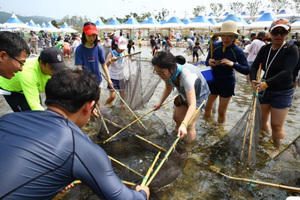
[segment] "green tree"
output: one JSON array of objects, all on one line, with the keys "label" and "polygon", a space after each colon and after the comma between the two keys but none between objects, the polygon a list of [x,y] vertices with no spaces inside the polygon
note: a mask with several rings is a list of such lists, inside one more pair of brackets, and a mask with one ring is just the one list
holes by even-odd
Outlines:
[{"label": "green tree", "polygon": [[105,25],[107,22],[107,20],[103,17],[101,16],[100,18]]},{"label": "green tree", "polygon": [[212,11],[216,16],[220,16],[222,13],[223,12],[225,11],[223,7],[223,4],[221,3],[212,3],[211,2],[210,7]]},{"label": "green tree", "polygon": [[51,24],[57,28],[58,28],[58,26],[56,20],[52,20],[51,23]]},{"label": "green tree", "polygon": [[292,6],[291,6],[293,10],[295,10],[296,13],[300,13],[300,0],[293,0],[291,1],[295,4]]},{"label": "green tree", "polygon": [[237,2],[229,3],[229,7],[233,12],[237,14],[242,12],[242,11],[244,7],[244,3],[236,1]]},{"label": "green tree", "polygon": [[162,8],[162,11],[159,12],[158,15],[155,16],[155,17],[158,21],[162,21],[163,20],[169,15],[169,11],[165,8]]},{"label": "green tree", "polygon": [[197,6],[197,7],[193,9],[193,14],[195,18],[199,16],[201,12],[205,12],[206,8],[204,5],[200,5],[202,6]]},{"label": "green tree", "polygon": [[246,4],[246,8],[250,16],[250,18],[252,21],[254,17],[257,13],[258,14],[259,9],[262,7],[262,3],[261,0],[256,0],[253,2],[247,2]]},{"label": "green tree", "polygon": [[288,0],[269,0],[270,3],[272,8],[273,8],[275,13],[278,13],[281,9],[286,8],[292,5],[291,4]]}]

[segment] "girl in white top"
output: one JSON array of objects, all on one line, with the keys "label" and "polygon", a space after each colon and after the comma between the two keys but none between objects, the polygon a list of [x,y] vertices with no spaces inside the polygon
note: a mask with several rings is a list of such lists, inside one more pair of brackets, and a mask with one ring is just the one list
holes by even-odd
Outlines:
[{"label": "girl in white top", "polygon": [[249,53],[248,57],[247,58],[250,68],[257,55],[262,46],[266,45],[264,44],[266,43],[262,41],[265,36],[265,32],[259,32],[256,38],[256,39],[253,40],[252,43],[247,46],[247,50]]},{"label": "girl in white top", "polygon": [[[125,86],[124,66],[124,62],[122,57],[126,54],[124,52],[127,47],[127,40],[123,37],[120,36],[115,39],[115,45],[116,45],[113,49],[111,53],[108,54],[106,60],[106,64],[109,69],[109,72],[112,83],[113,81],[113,86],[115,90],[119,91],[122,98],[124,99],[125,97]],[[108,87],[107,87],[110,91],[110,95],[107,99],[105,104],[109,104],[116,98],[116,94],[114,90],[108,84]]]}]

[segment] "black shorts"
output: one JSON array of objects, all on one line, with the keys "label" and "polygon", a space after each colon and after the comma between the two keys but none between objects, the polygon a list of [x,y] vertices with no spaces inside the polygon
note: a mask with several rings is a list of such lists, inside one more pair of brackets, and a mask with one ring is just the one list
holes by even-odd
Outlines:
[{"label": "black shorts", "polygon": [[227,98],[232,96],[236,94],[234,93],[235,83],[229,82],[229,83],[218,81],[214,81],[216,82],[210,82],[208,83],[211,94],[215,95],[219,95],[220,97]]}]

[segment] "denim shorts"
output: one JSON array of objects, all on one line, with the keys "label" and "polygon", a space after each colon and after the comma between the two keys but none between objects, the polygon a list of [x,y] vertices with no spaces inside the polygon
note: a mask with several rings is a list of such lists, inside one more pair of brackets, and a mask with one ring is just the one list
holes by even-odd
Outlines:
[{"label": "denim shorts", "polygon": [[284,109],[292,106],[292,101],[294,92],[294,88],[290,89],[277,91],[271,91],[267,90],[261,95],[263,95],[261,100],[260,101],[261,104],[270,104],[272,108],[280,109]]}]

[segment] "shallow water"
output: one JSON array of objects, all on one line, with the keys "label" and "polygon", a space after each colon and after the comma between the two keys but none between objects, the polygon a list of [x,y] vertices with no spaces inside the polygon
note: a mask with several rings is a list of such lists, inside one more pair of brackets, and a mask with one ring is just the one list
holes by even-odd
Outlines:
[{"label": "shallow water", "polygon": [[[287,196],[296,195],[300,196],[300,193],[287,192],[283,190],[273,188],[254,184],[250,185],[244,182],[232,181],[217,174],[209,169],[210,164],[221,168],[224,173],[234,176],[280,184],[284,184],[296,187],[296,183],[300,175],[299,155],[292,150],[293,146],[289,149],[273,163],[252,166],[250,170],[246,170],[244,166],[238,165],[235,159],[217,144],[228,132],[242,116],[249,105],[251,100],[252,91],[244,76],[237,73],[237,81],[235,95],[230,102],[227,113],[227,119],[224,125],[219,125],[216,121],[216,112],[209,123],[200,117],[196,125],[197,137],[195,142],[186,146],[188,153],[188,157],[180,166],[182,172],[176,180],[167,186],[157,189],[151,191],[150,199],[160,200],[175,199],[187,199],[191,200],[202,199],[285,199]],[[124,157],[128,156],[125,151],[128,144],[120,142],[114,142],[114,149],[120,148],[120,151],[114,152],[110,152],[115,156],[130,164],[135,170],[146,171],[157,153],[146,150],[132,150],[138,153],[129,156],[129,159]],[[282,140],[282,147],[288,144],[299,135],[300,125],[300,94],[299,88],[295,91],[293,105],[287,116],[285,126],[286,135],[284,140]],[[154,113],[161,119],[164,123],[168,132],[171,132],[174,128],[174,122],[172,121],[173,109],[172,102]],[[260,145],[258,151],[258,162],[263,162],[270,158],[270,154],[274,156],[274,152],[269,141],[270,136],[262,136],[260,139]],[[92,192],[82,186],[76,185],[63,199],[99,199]],[[159,99],[164,86],[162,81],[157,88],[147,107],[141,111],[137,112],[140,116],[150,110]],[[95,128],[95,123],[89,122],[83,129],[91,138],[97,139]],[[0,98],[0,115],[3,115],[11,111],[2,96]],[[136,51],[142,50],[142,57],[150,59],[150,47],[143,46],[141,50],[136,46]],[[173,48],[171,52],[176,55],[181,54],[185,56],[184,48]],[[101,98],[102,105],[108,95],[107,89],[102,89]],[[65,59],[69,66],[73,66],[73,58],[69,59]],[[191,56],[187,56],[187,61],[192,61]],[[168,99],[176,95],[175,91]],[[206,59],[202,55],[200,61]],[[136,148],[132,146],[129,148]],[[44,101],[44,95],[42,97]]]}]

